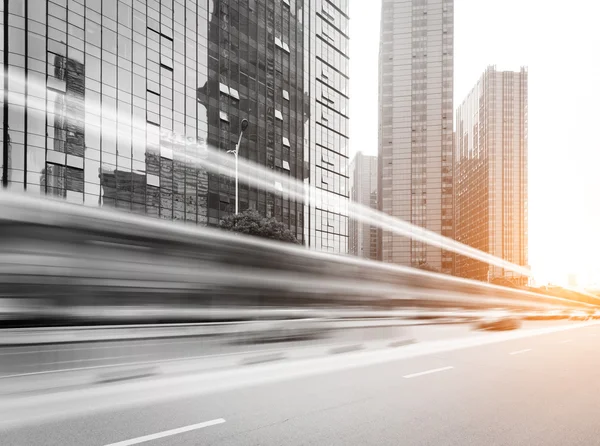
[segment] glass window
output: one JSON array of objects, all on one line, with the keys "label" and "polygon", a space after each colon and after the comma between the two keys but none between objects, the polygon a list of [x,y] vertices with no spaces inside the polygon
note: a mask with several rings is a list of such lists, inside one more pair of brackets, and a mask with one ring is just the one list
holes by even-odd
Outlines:
[{"label": "glass window", "polygon": [[103,50],[105,50],[113,53],[117,53],[117,35],[114,31],[104,28],[102,35],[102,44]]},{"label": "glass window", "polygon": [[132,44],[131,39],[128,38],[121,35],[119,35],[118,38],[118,55],[128,60],[132,60]]},{"label": "glass window", "polygon": [[37,34],[29,33],[27,37],[28,37],[28,57],[30,57],[44,61],[46,56],[46,51],[45,47],[46,45],[46,41],[44,37]]},{"label": "glass window", "polygon": [[117,20],[117,0],[102,0],[102,14],[107,17],[108,17],[113,20]]},{"label": "glass window", "polygon": [[110,86],[116,86],[116,66],[107,62],[103,61],[102,64],[102,80],[103,84]]},{"label": "glass window", "polygon": [[46,125],[45,114],[37,109],[29,108],[28,112],[27,121],[27,131],[34,134],[45,135],[45,129]]},{"label": "glass window", "polygon": [[[35,7],[28,7],[28,17],[41,23],[44,23],[46,19],[46,12],[47,2],[38,2]],[[16,2],[24,5],[25,1],[21,2]]]},{"label": "glass window", "polygon": [[67,24],[66,21],[58,19],[58,18],[52,16],[48,16],[47,18],[48,24],[49,27],[54,28],[54,29],[63,33],[66,33]]},{"label": "glass window", "polygon": [[131,76],[132,76],[131,72],[125,69],[119,67],[118,72],[118,87],[119,89],[128,93],[131,93]]},{"label": "glass window", "polygon": [[118,22],[130,28],[132,25],[132,8],[124,3],[123,2],[119,2],[118,7]]},{"label": "glass window", "polygon": [[96,80],[100,81],[101,69],[101,64],[100,59],[86,54],[86,58],[85,62],[86,66],[86,77]]},{"label": "glass window", "polygon": [[25,32],[23,29],[17,28],[13,26],[9,26],[9,35],[8,37],[9,51],[14,53],[21,54],[25,54]]}]

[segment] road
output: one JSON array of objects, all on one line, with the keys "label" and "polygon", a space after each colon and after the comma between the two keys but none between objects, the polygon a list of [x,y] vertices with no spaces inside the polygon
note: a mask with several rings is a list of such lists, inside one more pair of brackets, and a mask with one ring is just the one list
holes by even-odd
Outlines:
[{"label": "road", "polygon": [[[190,337],[159,339],[112,341],[0,347],[0,378],[22,374],[43,373],[81,369],[102,368],[114,365],[159,361],[174,361],[231,356],[249,352],[288,351],[294,349],[315,346],[330,346],[355,344],[384,339],[411,339],[417,341],[426,341],[467,336],[486,336],[486,333],[474,332],[472,324],[449,324],[433,325],[426,324],[420,325],[394,326],[337,330],[314,339],[299,341],[277,342],[239,342],[244,340],[243,336],[231,338]],[[566,321],[527,321],[522,325],[524,330],[540,327],[577,323]]]},{"label": "road", "polygon": [[[491,344],[478,337],[468,348],[460,339],[450,340],[441,348],[427,350],[427,343],[406,347],[383,354],[354,353],[336,358],[320,371],[308,362],[287,377],[252,381],[250,373],[265,376],[272,372],[284,373],[284,365],[251,366],[239,386],[228,386],[224,381],[236,379],[234,375],[222,375],[209,391],[198,391],[203,382],[182,381],[169,388],[169,399],[152,399],[130,406],[120,404],[137,384],[122,383],[111,392],[109,388],[97,389],[96,400],[109,400],[104,409],[87,413],[95,401],[86,403],[84,395],[64,404],[71,412],[60,417],[61,404],[53,404],[51,395],[34,407],[38,413],[55,411],[57,416],[0,431],[0,445],[75,445],[124,446],[144,442],[149,445],[310,445],[314,444],[441,445],[572,445],[597,445],[600,431],[596,415],[600,409],[600,383],[598,379],[600,324],[582,324],[533,336],[513,333],[499,334]],[[166,390],[150,381],[137,389]],[[412,353],[402,357],[402,349],[412,349]],[[371,358],[363,363],[361,358]]]},{"label": "road", "polygon": [[[285,350],[321,345],[342,345],[383,339],[406,338],[407,328],[400,326],[381,327],[335,330],[317,335],[313,338],[302,340],[290,340],[286,342],[254,342],[248,340],[248,335],[243,333],[235,336],[208,337],[196,336],[175,338],[88,342],[19,346],[7,346],[0,348],[0,378],[22,374],[71,370],[80,368],[101,367],[138,362],[147,362],[209,358],[253,352],[261,352]],[[452,331],[458,333],[469,332],[469,325]]]}]

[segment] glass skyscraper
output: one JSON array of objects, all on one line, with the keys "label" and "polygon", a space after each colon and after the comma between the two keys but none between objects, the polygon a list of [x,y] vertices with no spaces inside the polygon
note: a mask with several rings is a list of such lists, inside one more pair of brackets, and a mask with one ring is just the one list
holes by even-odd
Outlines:
[{"label": "glass skyscraper", "polygon": [[[453,29],[454,0],[383,0],[382,5],[379,65],[379,167],[378,206],[380,210],[390,215],[448,237],[453,237],[453,181],[452,177],[453,123]],[[451,252],[386,231],[381,231],[378,242],[380,260],[410,266],[428,265],[443,273],[452,273],[453,265]]]},{"label": "glass skyscraper", "polygon": [[308,216],[305,220],[305,229],[310,247],[324,251],[346,253],[348,249],[348,218],[347,205],[349,190],[347,171],[349,151],[348,137],[349,131],[349,60],[348,56],[349,44],[348,32],[349,28],[348,5],[350,0],[304,0],[304,23],[311,31],[304,34],[305,58],[304,89],[309,99],[310,107],[307,124],[304,131],[305,149],[304,155],[309,171],[306,181],[314,186],[315,193],[311,193]]},{"label": "glass skyscraper", "polygon": [[[528,75],[526,67],[518,71],[497,71],[495,67],[488,67],[475,86],[457,109],[455,168],[455,208],[456,240],[516,264],[528,266],[528,178],[527,174],[528,158]],[[511,271],[463,256],[456,255],[456,275],[483,281],[509,280],[516,284],[523,285],[527,283],[527,278]]]},{"label": "glass skyscraper", "polygon": [[0,4],[3,73],[1,173],[5,188],[55,195],[83,205],[115,207],[156,217],[214,226],[234,209],[234,178],[201,167],[208,147],[223,151],[235,149],[242,119],[250,121],[240,145],[240,157],[315,186],[319,190],[310,206],[240,182],[240,210],[254,208],[287,224],[304,244],[315,248],[346,252],[347,247],[347,216],[343,207],[347,199],[348,33],[348,0],[50,0],[46,1],[2,0]]}]

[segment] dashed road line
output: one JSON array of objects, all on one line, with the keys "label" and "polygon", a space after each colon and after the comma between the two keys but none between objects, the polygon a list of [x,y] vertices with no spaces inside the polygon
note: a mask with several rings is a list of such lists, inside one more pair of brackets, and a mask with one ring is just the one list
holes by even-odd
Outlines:
[{"label": "dashed road line", "polygon": [[523,349],[521,350],[515,351],[508,353],[511,355],[515,355],[525,353],[530,351],[533,349]]},{"label": "dashed road line", "polygon": [[413,378],[425,375],[444,371],[449,370],[455,368],[452,366],[448,366],[446,367],[438,368],[416,373],[411,374],[403,376],[403,378]]},{"label": "dashed road line", "polygon": [[205,422],[182,427],[157,433],[135,438],[105,445],[106,446],[127,446],[139,444],[157,439],[175,435],[220,424],[225,423],[224,419],[220,418]]}]

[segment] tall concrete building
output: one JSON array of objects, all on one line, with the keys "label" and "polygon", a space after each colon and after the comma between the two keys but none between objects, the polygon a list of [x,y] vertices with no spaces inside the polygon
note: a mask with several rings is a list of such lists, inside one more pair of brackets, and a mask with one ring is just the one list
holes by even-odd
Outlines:
[{"label": "tall concrete building", "polygon": [[[350,200],[370,208],[377,209],[377,157],[365,155],[358,151],[350,165]],[[377,260],[377,227],[350,218],[349,243],[349,253],[361,257]]]},{"label": "tall concrete building", "polygon": [[[385,213],[448,237],[453,237],[452,151],[453,147],[453,26],[454,0],[383,0],[382,8],[379,65],[379,169],[378,208]],[[453,253],[382,230],[379,237],[380,260],[411,266],[426,264],[445,273],[452,273]]]},{"label": "tall concrete building", "polygon": [[[203,160],[207,146],[224,151],[235,148],[243,118],[250,122],[240,146],[240,156],[286,175],[310,183],[331,194],[330,202],[347,200],[348,0],[50,0],[46,1],[0,0],[0,32],[5,36],[0,47],[5,73],[0,110],[2,126],[0,167],[4,187],[47,193],[84,205],[114,207],[165,219],[182,220],[203,225],[216,225],[235,208],[234,179],[189,163],[189,159]],[[346,252],[347,241],[347,215],[343,212],[330,212],[316,200],[311,208],[276,193],[240,183],[240,210],[254,208],[285,223],[306,245]]]},{"label": "tall concrete building", "polygon": [[[497,71],[495,67],[488,67],[462,104],[457,108],[455,166],[455,210],[456,240],[519,265],[528,266],[528,189],[527,171],[528,145],[528,75],[526,67],[517,72],[507,71]],[[508,281],[524,285],[528,280],[514,272],[463,256],[457,256],[455,269],[456,275],[483,281]]]}]

